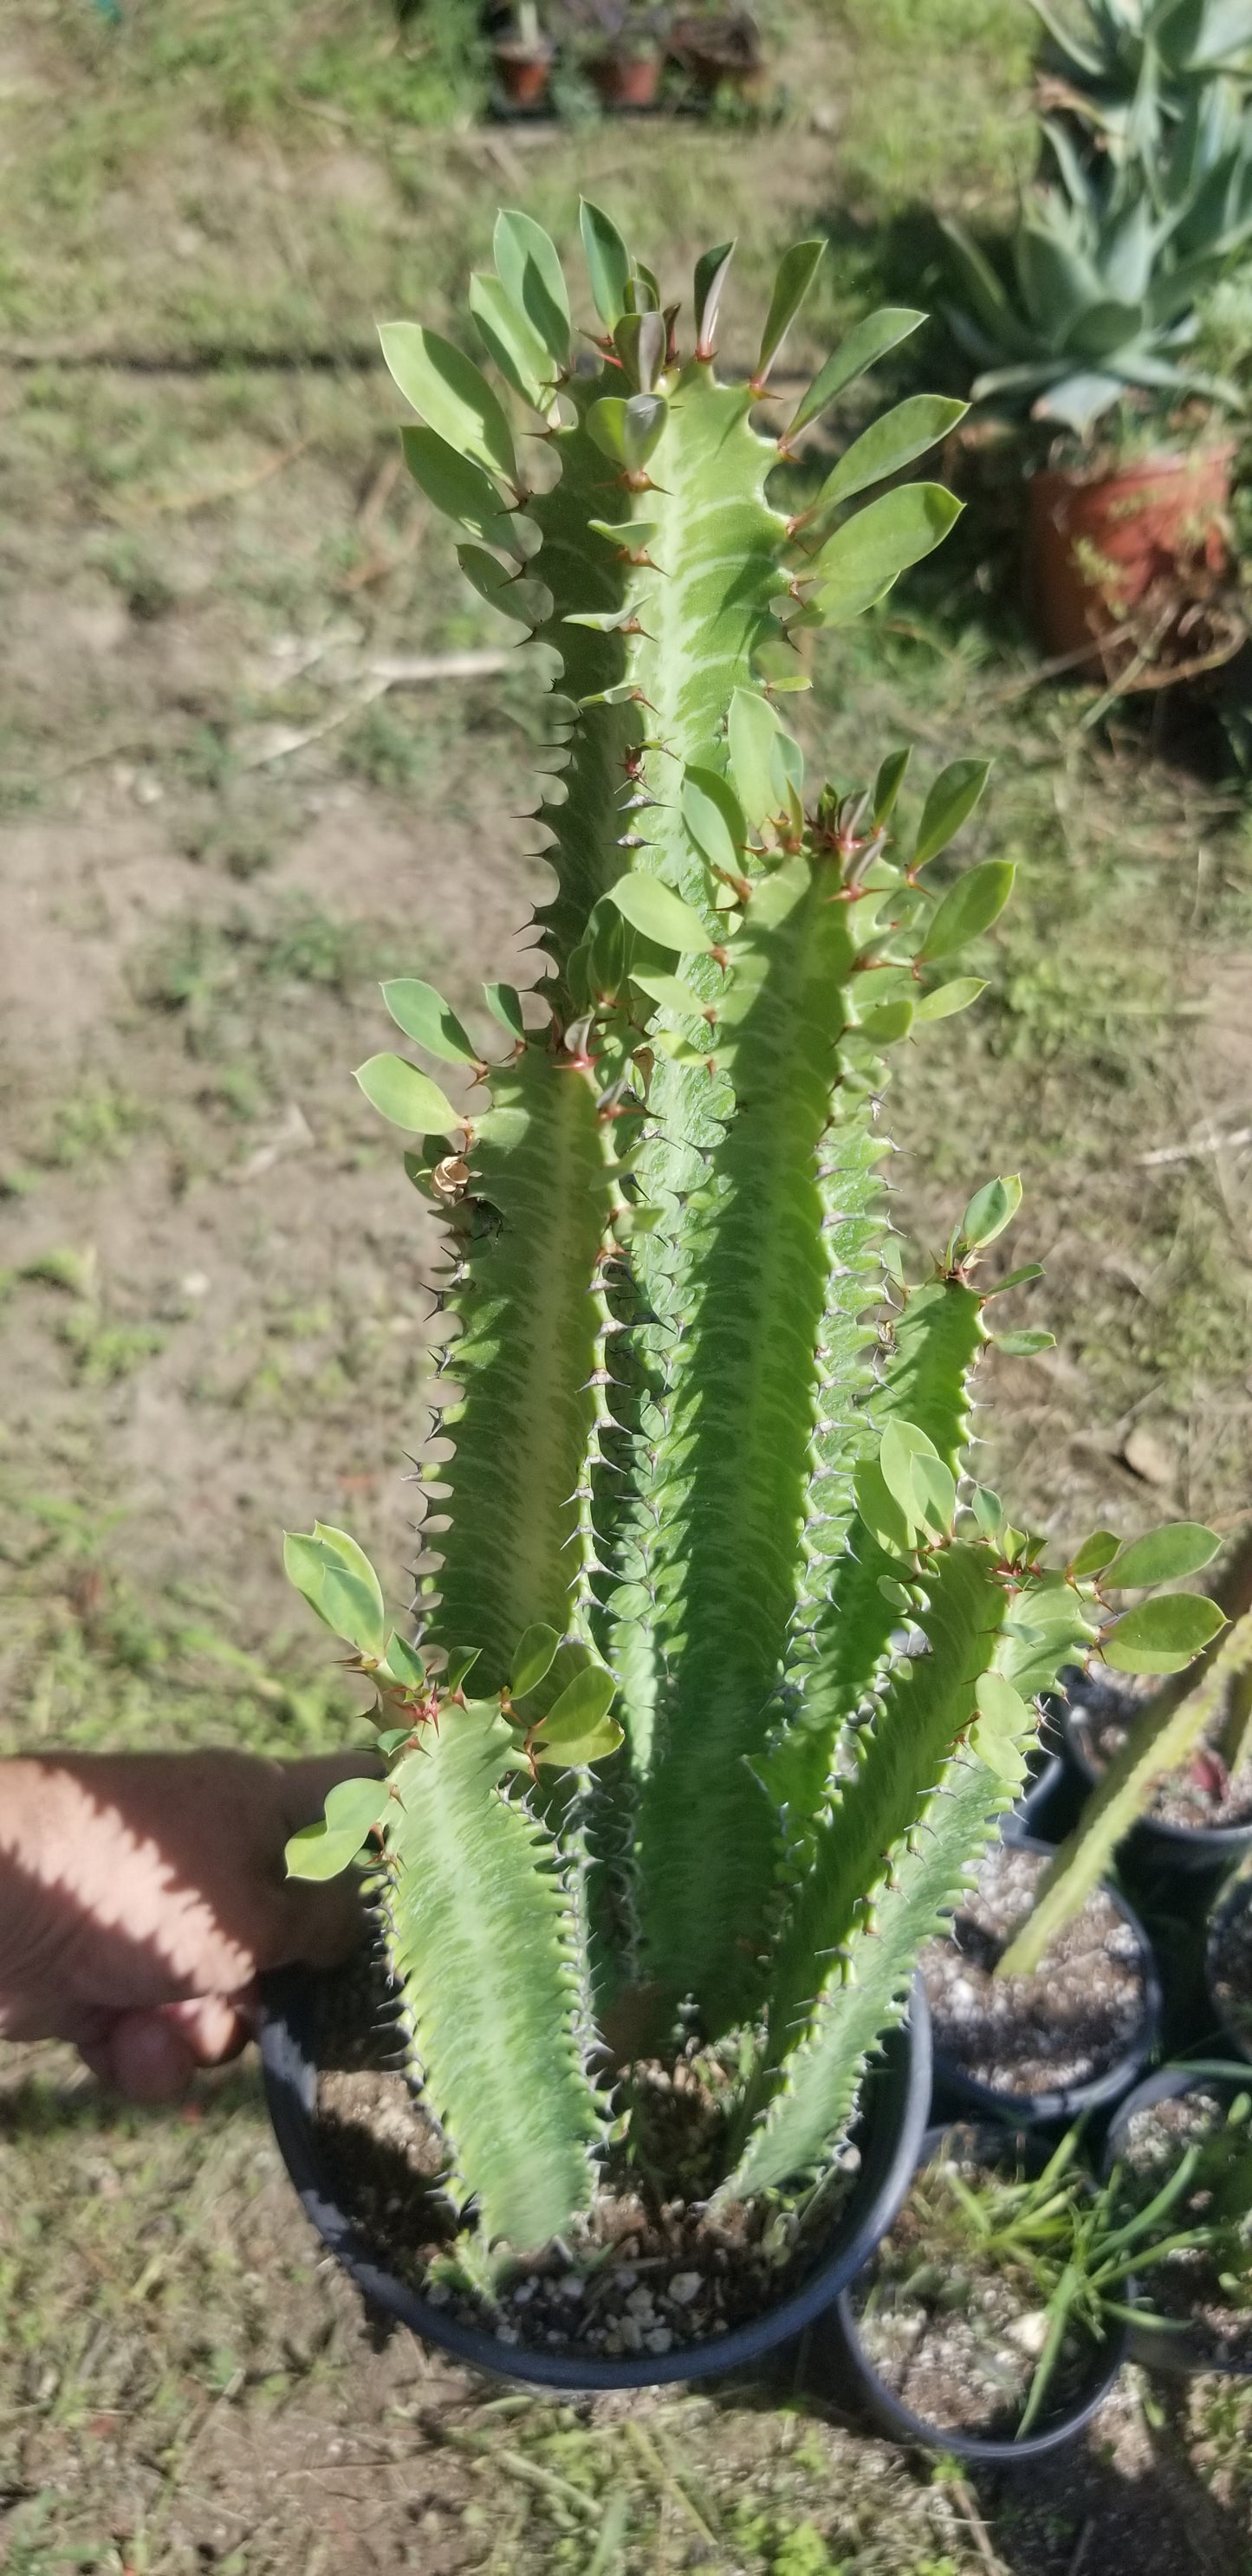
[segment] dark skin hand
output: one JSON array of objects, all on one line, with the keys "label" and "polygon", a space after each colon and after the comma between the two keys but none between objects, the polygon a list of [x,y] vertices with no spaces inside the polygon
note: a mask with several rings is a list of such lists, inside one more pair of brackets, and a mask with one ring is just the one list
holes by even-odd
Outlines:
[{"label": "dark skin hand", "polygon": [[320,1817],[328,1788],[376,1767],[360,1753],[281,1764],[226,1750],[182,1754],[60,1755],[0,1762],[0,2040],[62,2039],[74,2043],[97,2076],[138,2102],[178,2099],[197,2069],[235,2056],[249,2035],[259,1974],[297,1961],[328,1967],[351,1953],[362,1922],[352,1875],[321,1885],[286,1880],[283,1853],[289,1835]]}]

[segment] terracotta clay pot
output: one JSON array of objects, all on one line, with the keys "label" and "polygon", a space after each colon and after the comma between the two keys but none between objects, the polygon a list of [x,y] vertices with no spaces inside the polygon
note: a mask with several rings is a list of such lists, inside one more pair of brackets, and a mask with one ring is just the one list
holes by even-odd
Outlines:
[{"label": "terracotta clay pot", "polygon": [[589,60],[586,65],[587,76],[596,89],[605,108],[611,110],[648,108],[656,102],[663,62],[659,51],[638,54],[609,51]]},{"label": "terracotta clay pot", "polygon": [[1106,644],[1156,585],[1172,582],[1184,585],[1189,571],[1220,575],[1230,562],[1225,514],[1229,498],[1233,443],[1226,441],[1175,455],[1163,453],[1102,477],[1045,470],[1029,483],[1028,586],[1046,652],[1055,656],[1084,654],[1113,671],[1133,658],[1135,644],[1127,637],[1117,647]]},{"label": "terracotta clay pot", "polygon": [[509,40],[497,42],[493,50],[493,59],[502,90],[509,104],[521,108],[533,108],[542,103],[547,91],[554,56],[551,48],[534,49]]}]

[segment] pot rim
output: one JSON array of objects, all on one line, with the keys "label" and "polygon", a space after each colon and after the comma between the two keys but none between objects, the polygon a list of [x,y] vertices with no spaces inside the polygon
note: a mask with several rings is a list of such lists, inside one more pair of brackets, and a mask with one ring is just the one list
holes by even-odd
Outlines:
[{"label": "pot rim", "polygon": [[[1027,2129],[1052,2126],[1116,2104],[1128,2093],[1156,2043],[1163,2007],[1162,1989],[1152,1944],[1141,1919],[1119,1888],[1104,1878],[1098,1883],[1133,1930],[1144,1961],[1144,1997],[1139,2036],[1103,2074],[1052,2092],[1027,2096],[984,2084],[966,2074],[937,2038],[932,2039],[936,2083],[961,2099],[973,2111],[982,2111],[1001,2123],[1014,2122]],[[1053,1859],[1056,1848],[1024,1830],[1010,1837],[1009,1847]]]},{"label": "pot rim", "polygon": [[1214,1990],[1214,1953],[1220,1933],[1224,1930],[1227,1917],[1241,1908],[1252,1906],[1252,1873],[1240,1869],[1221,1887],[1210,1909],[1205,1933],[1203,1969],[1206,1996],[1214,2015],[1216,2025],[1235,2053],[1241,2060],[1252,2065],[1252,2024],[1244,2038],[1238,2034],[1226,2017]]},{"label": "pot rim", "polygon": [[[892,2392],[868,2359],[860,2335],[849,2284],[834,2303],[843,2345],[864,2388],[868,2408],[882,2430],[899,2442],[945,2452],[960,2459],[1004,2467],[1029,2464],[1073,2439],[1093,2417],[1109,2393],[1129,2353],[1130,2327],[1115,2320],[1103,2346],[1094,2346],[1094,2357],[1102,2356],[1101,2366],[1086,2394],[1050,2426],[1019,2441],[1010,2436],[970,2435],[937,2426],[917,2414]],[[954,2128],[972,2127],[980,2149],[985,2145],[1008,2147],[1015,2133],[993,2123],[969,2122],[958,2117],[928,2126],[921,2142],[914,2174],[922,2171]],[[1029,2158],[1032,2142],[1030,2130],[1016,2134]],[[1134,2282],[1125,2284],[1128,2296],[1133,2296]]]},{"label": "pot rim", "polygon": [[843,2221],[855,2221],[841,2245],[837,2229],[830,2253],[795,2291],[754,2320],[664,2355],[586,2357],[505,2343],[485,2329],[461,2323],[382,2267],[332,2194],[318,2151],[314,2116],[318,2075],[311,2042],[316,1973],[292,1966],[262,1979],[262,2018],[258,2035],[266,2100],[279,2148],[306,2215],[363,2295],[423,2339],[484,2372],[567,2391],[627,2389],[719,2376],[755,2361],[811,2324],[866,2261],[908,2192],[929,2115],[931,2064],[929,2013],[919,1979],[914,1980],[906,2018],[883,2036],[884,2065],[869,2072],[900,2110],[893,2129],[880,2108],[877,2126],[870,2118],[866,2156]]},{"label": "pot rim", "polygon": [[1207,464],[1232,466],[1239,442],[1234,436],[1218,438],[1198,438],[1188,447],[1153,450],[1134,460],[1102,467],[1094,463],[1088,467],[1039,466],[1026,477],[1030,489],[1050,485],[1077,492],[1185,475]]}]

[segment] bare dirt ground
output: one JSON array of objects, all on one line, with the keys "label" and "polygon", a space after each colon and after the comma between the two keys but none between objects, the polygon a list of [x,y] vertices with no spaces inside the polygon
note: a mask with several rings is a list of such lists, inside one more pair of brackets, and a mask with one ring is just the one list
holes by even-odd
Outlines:
[{"label": "bare dirt ground", "polygon": [[[382,1039],[378,972],[431,972],[472,1020],[477,979],[516,968],[537,870],[525,853],[527,694],[515,677],[369,691],[386,657],[500,647],[393,461],[393,405],[363,356],[376,312],[439,314],[485,242],[498,193],[569,232],[579,182],[664,240],[676,276],[736,203],[743,235],[743,346],[770,254],[824,214],[834,245],[807,358],[875,294],[901,295],[913,195],[995,204],[1022,149],[1028,21],[1014,0],[795,11],[789,122],[779,129],[431,130],[390,103],[391,25],[330,8],[135,7],[118,38],[70,0],[0,22],[0,125],[10,209],[0,268],[0,1286],[5,1355],[0,1461],[0,1743],[242,1741],[283,1750],[341,1741],[353,1711],[279,1574],[279,1531],[321,1515],[356,1529],[404,1606],[413,1547],[404,1471],[424,1428],[430,1240],[419,1204],[349,1076]],[[1065,2473],[967,2485],[852,2434],[810,2374],[788,2386],[569,2409],[486,2391],[363,2318],[297,2212],[246,2067],[167,2120],[117,2112],[58,2052],[4,2052],[0,2066],[0,2545],[12,2570],[231,2571],[566,2568],[606,2576],[691,2565],[793,2576],[1081,2575],[1101,2566],[1159,2576],[1249,2567],[1247,2406],[1238,2392],[1130,2379]],[[1046,1256],[1049,1279],[1011,1318],[1053,1324],[1056,1352],[988,1364],[993,1468],[1043,1528],[1140,1527],[1175,1507],[1233,1524],[1246,1505],[1252,1370],[1249,1151],[1252,1116],[1252,905],[1243,792],[1220,771],[1153,760],[1132,711],[1089,729],[1090,692],[1036,690],[1003,548],[963,537],[941,585],[820,660],[804,722],[812,756],[849,775],[910,739],[922,784],[956,751],[996,749],[999,767],[976,841],[1023,860],[1020,899],[986,954],[987,1002],[917,1051],[897,1087],[899,1216],[918,1264],[989,1170],[1023,1168],[1029,1201],[1004,1263]],[[101,349],[180,368],[69,363]]]}]

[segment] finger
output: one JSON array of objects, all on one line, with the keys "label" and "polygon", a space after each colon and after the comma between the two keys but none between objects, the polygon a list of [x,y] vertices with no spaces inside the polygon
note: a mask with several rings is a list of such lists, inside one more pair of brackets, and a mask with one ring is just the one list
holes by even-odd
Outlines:
[{"label": "finger", "polygon": [[119,2015],[105,2052],[104,2080],[132,2102],[155,2105],[180,2100],[191,2083],[197,2062],[191,2045],[175,2022],[163,2011],[138,2011]]},{"label": "finger", "polygon": [[238,2055],[247,2042],[249,2030],[234,2001],[219,1995],[179,2003],[163,2008],[163,2018],[172,2025],[189,2049],[197,2065],[210,2066],[224,2063]]}]

